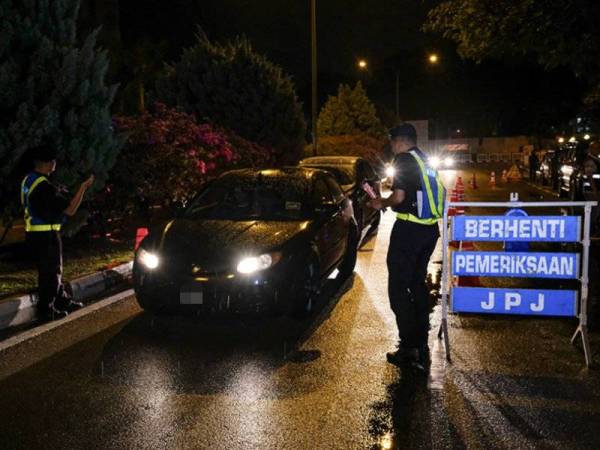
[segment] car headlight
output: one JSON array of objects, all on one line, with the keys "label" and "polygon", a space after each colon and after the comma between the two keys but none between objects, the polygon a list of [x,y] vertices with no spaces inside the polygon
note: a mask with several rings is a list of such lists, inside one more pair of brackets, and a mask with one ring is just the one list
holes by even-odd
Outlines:
[{"label": "car headlight", "polygon": [[393,178],[395,175],[395,168],[392,166],[387,166],[385,169],[385,173],[386,177],[391,178]]},{"label": "car headlight", "polygon": [[433,156],[429,158],[428,162],[431,167],[435,169],[437,169],[441,164],[441,160],[440,158],[436,156]]},{"label": "car headlight", "polygon": [[159,266],[160,262],[159,257],[155,254],[148,251],[142,248],[140,248],[137,254],[137,259],[139,263],[148,269],[153,270]]},{"label": "car headlight", "polygon": [[444,160],[444,166],[447,167],[452,167],[454,164],[454,159],[451,157],[446,157]]},{"label": "car headlight", "polygon": [[242,274],[250,274],[267,269],[276,264],[279,260],[281,255],[278,253],[273,253],[269,254],[264,254],[257,256],[246,257],[240,260],[237,266],[237,271]]}]

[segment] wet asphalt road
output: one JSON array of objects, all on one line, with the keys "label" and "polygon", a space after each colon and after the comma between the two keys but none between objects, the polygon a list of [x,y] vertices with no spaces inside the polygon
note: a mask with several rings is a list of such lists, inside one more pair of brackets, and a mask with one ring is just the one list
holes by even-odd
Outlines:
[{"label": "wet asphalt road", "polygon": [[[317,315],[304,321],[259,319],[209,319],[194,317],[153,317],[140,311],[133,298],[52,332],[52,337],[22,351],[43,352],[46,341],[61,351],[0,380],[0,448],[82,449],[163,448],[216,449],[415,448],[600,448],[600,371],[585,369],[581,351],[568,342],[577,324],[573,321],[494,317],[452,316],[450,322],[453,363],[446,363],[442,347],[432,331],[430,341],[434,361],[428,378],[401,371],[385,363],[385,352],[395,347],[395,322],[387,302],[385,257],[393,216],[387,212],[377,235],[362,248],[353,279],[328,282]],[[468,199],[505,200],[509,189],[467,191]],[[512,186],[523,198],[536,196],[540,193],[522,183]],[[600,361],[600,335],[591,334],[594,357]],[[430,264],[430,272],[437,274],[440,259],[439,247]],[[432,309],[432,328],[439,323],[439,305]],[[448,184],[453,183],[453,172],[448,172]],[[11,372],[5,359],[3,373]],[[480,173],[480,187],[486,184]]]}]

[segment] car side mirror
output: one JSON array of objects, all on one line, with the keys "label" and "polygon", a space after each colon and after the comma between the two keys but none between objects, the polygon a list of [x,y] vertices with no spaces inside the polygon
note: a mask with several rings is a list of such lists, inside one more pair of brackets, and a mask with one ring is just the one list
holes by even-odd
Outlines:
[{"label": "car side mirror", "polygon": [[337,204],[333,202],[328,202],[317,205],[315,208],[315,212],[318,214],[325,215],[330,214],[338,210],[339,209]]}]

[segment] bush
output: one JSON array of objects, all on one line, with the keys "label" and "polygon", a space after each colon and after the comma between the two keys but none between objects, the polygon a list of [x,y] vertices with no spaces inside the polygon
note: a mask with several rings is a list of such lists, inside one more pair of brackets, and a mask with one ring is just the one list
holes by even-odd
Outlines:
[{"label": "bush", "polygon": [[282,69],[255,52],[248,40],[243,37],[224,45],[211,42],[203,35],[199,35],[195,45],[184,52],[180,60],[174,65],[167,68],[167,73],[157,84],[157,98],[171,106],[175,106],[202,119],[235,131],[241,137],[276,149],[276,162],[287,163],[295,161],[302,153],[306,128],[301,105],[296,96],[292,79]]},{"label": "bush", "polygon": [[110,178],[110,193],[112,206],[120,210],[143,210],[154,205],[172,206],[186,201],[209,179],[228,169],[245,166],[257,167],[267,165],[271,159],[271,151],[256,144],[246,141],[233,133],[218,129],[209,124],[197,122],[193,115],[171,109],[157,102],[152,110],[135,117],[115,117],[115,125],[118,131],[127,135],[127,140],[124,148]]},{"label": "bush", "polygon": [[[318,153],[319,156],[359,156],[364,158],[368,161],[375,167],[380,167],[386,160],[385,149],[385,141],[382,139],[377,139],[367,135],[361,134],[354,134],[352,135],[324,136],[319,138]],[[304,157],[309,157],[313,156],[311,145],[305,147]]]}]

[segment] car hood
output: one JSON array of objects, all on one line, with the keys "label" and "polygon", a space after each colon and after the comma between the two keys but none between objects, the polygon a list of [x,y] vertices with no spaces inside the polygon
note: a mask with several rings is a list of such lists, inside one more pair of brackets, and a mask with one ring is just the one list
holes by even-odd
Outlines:
[{"label": "car hood", "polygon": [[193,220],[179,219],[166,224],[159,245],[159,252],[165,255],[183,262],[218,268],[230,265],[232,261],[237,261],[242,255],[257,254],[281,248],[289,241],[307,229],[309,223],[305,221],[257,221]]}]

